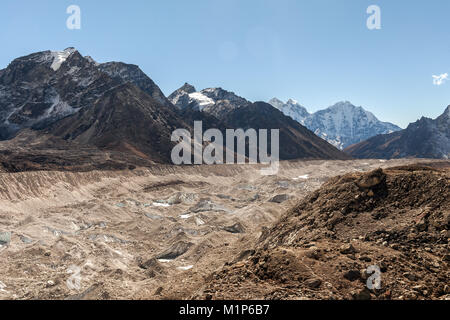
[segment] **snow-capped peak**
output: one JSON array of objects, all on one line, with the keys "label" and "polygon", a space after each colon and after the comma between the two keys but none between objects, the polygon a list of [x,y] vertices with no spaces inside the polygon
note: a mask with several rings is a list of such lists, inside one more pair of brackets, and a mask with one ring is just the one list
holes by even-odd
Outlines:
[{"label": "snow-capped peak", "polygon": [[392,124],[379,121],[372,113],[354,105],[348,101],[341,101],[326,109],[311,114],[294,99],[290,99],[285,103],[275,98],[268,102],[288,116],[305,126],[319,136],[338,148],[343,149],[350,145],[367,139],[375,135],[389,133],[400,130],[400,128]]},{"label": "snow-capped peak", "polygon": [[282,110],[283,105],[284,107],[284,102],[278,99],[278,98],[274,98],[268,101],[268,103],[272,105],[274,107],[280,110]]},{"label": "snow-capped peak", "polygon": [[69,56],[75,52],[76,52],[76,49],[74,48],[68,48],[63,51],[52,51],[51,54],[53,58],[53,62],[51,66],[51,68],[55,71],[59,70],[59,69],[64,62],[66,61]]},{"label": "snow-capped peak", "polygon": [[181,109],[189,108],[193,110],[201,111],[212,115],[220,119],[223,116],[228,112],[250,104],[250,102],[230,91],[225,90],[219,87],[215,88],[208,88],[198,91],[190,84],[187,83],[171,94],[168,98],[174,105]]},{"label": "snow-capped peak", "polygon": [[389,133],[400,130],[400,128],[390,123],[382,122],[375,117],[375,115],[367,111],[361,107],[357,107],[348,101],[341,101],[326,109],[317,112],[305,121],[305,125],[312,130],[318,135],[342,150],[351,145],[362,141],[377,135]]},{"label": "snow-capped peak", "polygon": [[358,107],[352,104],[351,102],[347,101],[340,101],[327,109],[335,113],[339,113],[341,114],[348,119],[351,119],[357,117],[361,117],[361,116],[366,118],[368,122],[373,123],[379,122],[379,120],[370,112],[366,110],[360,106]]},{"label": "snow-capped peak", "polygon": [[310,116],[309,111],[308,113],[307,109],[300,105],[298,101],[293,99],[289,99],[286,103],[284,103],[280,100],[276,98],[272,98],[269,102],[272,106],[276,108],[285,114],[298,122],[302,124],[304,124],[306,118]]}]

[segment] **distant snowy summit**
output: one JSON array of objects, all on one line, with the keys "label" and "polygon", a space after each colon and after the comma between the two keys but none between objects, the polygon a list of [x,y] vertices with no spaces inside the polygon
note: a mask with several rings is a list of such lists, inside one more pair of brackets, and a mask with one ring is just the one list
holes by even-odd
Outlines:
[{"label": "distant snowy summit", "polygon": [[339,102],[325,110],[321,110],[315,113],[309,113],[306,108],[301,105],[296,101],[291,99],[284,103],[278,99],[274,98],[268,102],[288,116],[305,126],[319,136],[338,148],[342,150],[349,146],[363,141],[375,136],[382,134],[387,134],[401,130],[401,128],[391,123],[378,120],[371,112],[367,111],[361,107],[357,107],[347,101],[343,102]]},{"label": "distant snowy summit", "polygon": [[270,104],[276,108],[281,111],[286,115],[304,125],[304,121],[309,117],[312,115],[307,111],[307,109],[299,104],[296,100],[290,99],[285,103],[278,99],[274,98],[268,102]]},{"label": "distant snowy summit", "polygon": [[[285,115],[291,118],[315,133],[315,134],[341,150],[349,146],[363,141],[380,134],[387,134],[401,130],[401,128],[393,124],[380,121],[371,113],[365,110],[361,107],[357,107],[349,102],[340,102],[326,109],[312,114],[295,100],[291,99],[285,103],[276,98],[267,102]],[[172,103],[180,109],[189,109],[207,113],[221,119],[231,111],[250,105],[250,101],[238,96],[234,93],[220,88],[207,88],[198,92],[193,85],[186,83],[183,86],[171,94],[168,98]]]}]

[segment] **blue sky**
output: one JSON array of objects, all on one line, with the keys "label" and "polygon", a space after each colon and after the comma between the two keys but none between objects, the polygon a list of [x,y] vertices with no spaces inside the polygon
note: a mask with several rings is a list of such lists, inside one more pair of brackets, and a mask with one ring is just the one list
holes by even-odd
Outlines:
[{"label": "blue sky", "polygon": [[[348,100],[371,111],[382,120],[393,122],[403,127],[423,116],[436,118],[450,103],[450,81],[435,86],[432,76],[450,73],[450,0],[413,1],[401,0],[238,0],[166,0],[162,1],[136,0],[125,1],[85,0],[2,0],[0,12],[0,68],[5,68],[13,58],[44,50],[61,50],[70,46],[76,47],[83,55],[90,55],[99,62],[116,61],[138,64],[161,88],[167,96],[187,81],[198,89],[220,86],[253,101],[277,97],[283,100],[294,98],[311,111],[322,109],[342,100]],[[66,28],[67,7],[74,4],[81,8],[81,30],[70,30]],[[374,4],[381,8],[381,30],[370,30],[366,27],[367,7]]]}]

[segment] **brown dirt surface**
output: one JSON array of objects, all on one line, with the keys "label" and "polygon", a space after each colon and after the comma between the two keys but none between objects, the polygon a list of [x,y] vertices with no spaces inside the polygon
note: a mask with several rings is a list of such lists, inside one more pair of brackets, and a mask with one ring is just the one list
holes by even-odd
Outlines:
[{"label": "brown dirt surface", "polygon": [[[252,254],[223,268],[210,276],[206,285],[192,297],[202,299],[209,294],[215,299],[438,299],[450,299],[449,243],[450,231],[450,171],[447,163],[427,164],[403,165],[384,170],[380,169],[365,173],[350,173],[330,179],[319,189],[311,193],[284,214],[272,228],[265,230],[255,246]],[[368,278],[373,275],[368,268],[376,265],[380,270],[381,288],[369,290],[367,286]]]}]

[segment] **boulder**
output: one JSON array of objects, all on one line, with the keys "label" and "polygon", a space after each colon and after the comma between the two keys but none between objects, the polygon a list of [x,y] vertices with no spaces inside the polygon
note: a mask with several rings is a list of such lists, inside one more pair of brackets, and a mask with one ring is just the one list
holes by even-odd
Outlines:
[{"label": "boulder", "polygon": [[11,232],[0,232],[0,245],[8,245],[11,241]]},{"label": "boulder", "polygon": [[238,223],[235,224],[231,226],[227,226],[223,228],[226,231],[235,234],[244,233],[245,231],[245,229],[242,224],[238,222]]},{"label": "boulder", "polygon": [[275,203],[279,203],[280,204],[290,199],[289,195],[285,194],[281,194],[279,195],[278,195],[272,198],[269,202]]}]

